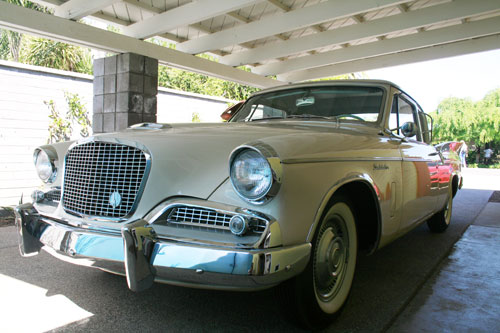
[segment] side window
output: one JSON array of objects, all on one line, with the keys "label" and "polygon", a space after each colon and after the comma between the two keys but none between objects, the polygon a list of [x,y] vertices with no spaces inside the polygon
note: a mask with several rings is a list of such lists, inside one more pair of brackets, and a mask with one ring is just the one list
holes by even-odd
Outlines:
[{"label": "side window", "polygon": [[431,142],[431,129],[429,124],[427,118],[426,114],[421,110],[419,108],[418,113],[419,119],[421,127],[422,133],[422,138],[424,142],[430,144]]},{"label": "side window", "polygon": [[389,129],[394,131],[395,134],[400,135],[399,125],[398,110],[398,96],[394,95],[393,101],[391,109],[391,113],[389,119]]},{"label": "side window", "polygon": [[394,133],[402,136],[401,130],[398,128],[407,122],[412,122],[416,125],[417,133],[415,136],[408,138],[410,139],[422,141],[422,132],[420,128],[419,114],[415,105],[410,99],[405,98],[400,95],[395,95],[393,101],[391,112],[389,119],[389,129],[394,130]]},{"label": "side window", "polygon": [[417,130],[417,134],[415,136],[408,138],[415,140],[422,141],[422,139],[417,110],[414,104],[410,102],[405,98],[398,96],[398,104],[399,122],[400,126],[407,122],[413,122]]}]

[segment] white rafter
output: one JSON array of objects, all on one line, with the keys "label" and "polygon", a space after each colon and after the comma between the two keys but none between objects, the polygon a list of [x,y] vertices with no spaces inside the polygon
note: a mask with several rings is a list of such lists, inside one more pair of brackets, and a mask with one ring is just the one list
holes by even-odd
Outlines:
[{"label": "white rafter", "polygon": [[298,82],[356,72],[380,68],[389,67],[418,62],[456,56],[492,50],[500,48],[500,35],[495,35],[463,41],[425,48],[377,57],[338,64],[325,66],[291,73],[283,75],[278,75],[278,80],[288,82]]},{"label": "white rafter", "polygon": [[148,4],[137,0],[123,0],[121,1],[129,5],[130,5],[146,10],[146,11],[158,14],[164,11],[161,10],[161,9]]},{"label": "white rafter", "polygon": [[314,5],[274,15],[263,19],[205,36],[182,43],[177,46],[178,50],[188,53],[195,54],[226,47],[232,45],[255,40],[269,36],[303,28],[340,18],[347,17],[363,13],[371,10],[384,8],[406,2],[401,0],[358,0],[354,1],[336,0],[331,0]]},{"label": "white rafter", "polygon": [[252,71],[257,74],[264,75],[273,75],[338,63],[405,51],[435,45],[500,33],[500,17],[494,17],[492,18],[471,22],[466,25],[460,24],[443,28],[426,31],[421,31],[418,33],[395,38],[348,47],[343,49],[320,53],[313,55],[300,57],[280,62],[272,63],[254,68]]},{"label": "white rafter", "polygon": [[195,56],[190,55],[171,49],[116,33],[29,9],[0,1],[0,26],[12,30],[40,36],[78,45],[115,53],[124,53],[131,52],[158,59],[161,64],[204,74],[261,88],[283,84],[278,81]]},{"label": "white rafter", "polygon": [[268,2],[277,8],[284,12],[286,12],[290,11],[291,8],[289,7],[277,0],[267,0],[267,2]]},{"label": "white rafter", "polygon": [[124,29],[124,34],[137,38],[146,38],[166,32],[176,28],[196,23],[212,17],[218,16],[256,3],[263,0],[233,0],[229,1],[223,0],[199,0],[175,8],[154,16],[150,18],[133,24]]},{"label": "white rafter", "polygon": [[275,43],[229,55],[220,59],[221,63],[233,66],[238,66],[270,59],[283,57],[324,47],[331,45],[348,43],[364,38],[376,37],[399,31],[416,28],[428,25],[446,22],[498,10],[498,0],[456,0],[452,2],[407,12],[358,24],[326,31],[312,35],[291,39],[281,43]]},{"label": "white rafter", "polygon": [[76,20],[97,12],[98,11],[111,5],[119,1],[120,0],[70,0],[66,2],[55,8],[54,14],[57,16],[68,19],[74,19]]},{"label": "white rafter", "polygon": [[467,25],[460,24],[430,31],[422,31],[419,33],[350,47],[346,48],[293,59],[284,61],[280,63],[274,63],[257,67],[252,72],[262,75],[273,75],[303,70],[310,68],[321,67],[327,65],[368,58],[394,53],[443,44],[469,39],[481,37],[500,33],[500,17],[493,17],[493,18],[472,22]]}]

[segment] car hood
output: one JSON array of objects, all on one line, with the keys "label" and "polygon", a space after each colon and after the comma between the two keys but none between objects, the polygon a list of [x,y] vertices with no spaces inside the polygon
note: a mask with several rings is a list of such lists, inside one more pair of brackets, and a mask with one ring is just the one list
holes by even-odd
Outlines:
[{"label": "car hood", "polygon": [[[206,199],[229,175],[229,156],[236,147],[256,141],[267,143],[274,148],[282,160],[327,157],[342,151],[351,155],[356,146],[368,150],[371,141],[367,135],[367,126],[340,126],[336,123],[290,121],[277,122],[202,124],[165,124],[160,128],[141,127],[128,129],[123,132],[99,135],[100,138],[110,137],[129,142],[137,142],[147,147],[151,155],[151,169],[142,201],[155,203],[174,196],[190,196]],[[368,132],[378,130],[372,127]],[[346,144],[349,141],[349,150]]]}]

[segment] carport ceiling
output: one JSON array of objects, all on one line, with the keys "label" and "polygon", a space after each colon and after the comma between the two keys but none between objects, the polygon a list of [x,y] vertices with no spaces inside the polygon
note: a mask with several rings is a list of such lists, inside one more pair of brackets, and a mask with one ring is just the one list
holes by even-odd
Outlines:
[{"label": "carport ceiling", "polygon": [[[259,87],[268,87],[288,82],[302,81],[389,66],[489,50],[500,48],[500,0],[328,0],[120,0],[30,0],[53,9],[54,16],[0,2],[0,26],[7,28],[112,52],[133,52],[156,58],[163,64]],[[121,28],[119,34],[75,21],[87,17]],[[175,44],[175,50],[144,41],[152,36]],[[214,56],[215,61],[194,56],[204,53]],[[243,65],[250,68],[250,72],[236,68]]]}]

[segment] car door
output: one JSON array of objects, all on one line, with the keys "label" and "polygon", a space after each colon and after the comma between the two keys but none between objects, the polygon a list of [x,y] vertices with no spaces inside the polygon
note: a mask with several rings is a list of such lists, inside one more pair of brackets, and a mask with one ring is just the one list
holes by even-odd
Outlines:
[{"label": "car door", "polygon": [[[439,193],[438,165],[442,164],[442,160],[437,150],[431,145],[423,141],[426,131],[422,131],[421,124],[419,117],[417,104],[408,96],[403,93],[394,94],[394,102],[396,106],[392,109],[395,114],[396,112],[397,128],[395,135],[401,136],[400,150],[402,159],[402,213],[401,217],[400,230],[404,231],[412,227],[424,218],[431,215],[436,209],[436,199]],[[406,123],[413,123],[415,127],[415,135],[412,137],[404,137],[401,131],[401,127]]]}]

